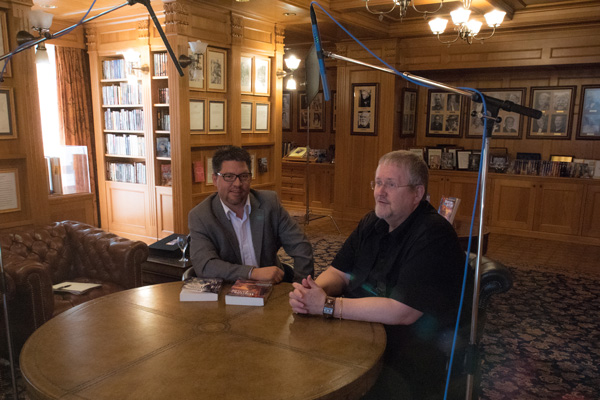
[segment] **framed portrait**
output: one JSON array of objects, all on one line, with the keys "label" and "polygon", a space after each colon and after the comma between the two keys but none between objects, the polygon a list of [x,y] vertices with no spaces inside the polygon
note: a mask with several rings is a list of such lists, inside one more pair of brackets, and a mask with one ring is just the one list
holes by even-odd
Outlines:
[{"label": "framed portrait", "polygon": [[241,101],[241,131],[244,133],[251,133],[253,128],[253,121],[254,103],[250,101]]},{"label": "framed portrait", "polygon": [[332,98],[331,107],[331,119],[332,123],[331,130],[332,133],[335,133],[337,129],[337,94],[335,90],[331,90],[331,100]]},{"label": "framed portrait", "polygon": [[581,108],[580,113],[581,117],[578,124],[577,135],[577,139],[600,139],[600,85],[584,85],[582,87],[581,102],[580,100]]},{"label": "framed portrait", "polygon": [[270,68],[270,62],[269,58],[257,57],[254,58],[254,94],[261,95],[269,95]]},{"label": "framed portrait", "polygon": [[451,93],[439,90],[430,90],[428,96],[426,136],[445,137],[461,137],[461,119],[463,103],[462,96],[455,93]]},{"label": "framed portrait", "polygon": [[569,139],[570,135],[572,120],[575,93],[576,89],[575,86],[565,86],[563,87],[532,87],[531,92],[530,107],[541,111],[543,116],[539,119],[529,118],[529,124],[527,134],[527,138]]},{"label": "framed portrait", "polygon": [[283,92],[282,97],[282,130],[287,131],[291,131],[291,120],[292,106],[291,102],[292,100],[292,96],[290,92]]},{"label": "framed portrait", "polygon": [[14,212],[21,210],[19,184],[18,173],[18,169],[14,168],[10,168],[6,169],[0,169],[0,193],[3,193],[0,197],[0,213]]},{"label": "framed portrait", "polygon": [[456,156],[457,162],[456,160],[458,170],[468,170],[469,168],[469,164],[471,152],[470,150],[457,150],[456,153],[457,158]]},{"label": "framed portrait", "polygon": [[353,84],[352,87],[353,91],[352,112],[352,125],[351,134],[356,135],[368,135],[377,136],[377,117],[376,113],[377,109],[377,92],[378,84],[374,83],[367,83],[365,84]]},{"label": "framed portrait", "polygon": [[[8,35],[7,23],[6,12],[0,10],[0,55],[8,54],[9,50],[9,46]],[[8,62],[3,77],[11,77],[10,61]],[[0,62],[0,71],[4,66],[4,62]]]},{"label": "framed portrait", "polygon": [[188,48],[188,54],[192,59],[192,63],[188,69],[189,85],[189,89],[192,90],[202,91],[205,90],[205,58],[204,54],[195,54]]},{"label": "framed portrait", "polygon": [[267,102],[256,102],[255,105],[255,116],[256,114],[254,132],[269,132],[270,110],[270,104]]},{"label": "framed portrait", "polygon": [[190,128],[191,134],[198,134],[205,133],[205,100],[200,100],[190,99],[189,108],[190,106]]},{"label": "framed portrait", "polygon": [[441,167],[442,148],[430,148],[428,149],[427,150],[427,163],[430,169],[440,169]]},{"label": "framed portrait", "polygon": [[0,91],[0,139],[13,139],[17,137],[14,96],[12,88],[2,88]]},{"label": "framed portrait", "polygon": [[410,88],[402,88],[401,108],[402,112],[401,117],[401,122],[400,137],[410,137],[415,135],[416,112],[417,90]]},{"label": "framed portrait", "polygon": [[312,131],[324,131],[325,121],[325,116],[324,111],[325,107],[323,93],[319,92],[315,97],[309,107],[306,94],[304,93],[299,93],[298,122],[298,130],[305,130],[308,128]]},{"label": "framed portrait", "polygon": [[208,48],[207,53],[207,65],[208,69],[207,84],[207,90],[211,91],[224,92],[226,91],[226,82],[227,78],[226,75],[227,71],[226,58],[227,52],[224,50],[212,48]]},{"label": "framed portrait", "polygon": [[241,56],[240,61],[241,85],[241,94],[252,94],[252,73],[253,57],[249,56]]},{"label": "framed portrait", "polygon": [[[521,139],[524,122],[524,117],[517,113],[500,110],[498,115],[502,120],[499,124],[495,124],[492,134],[493,138]],[[485,95],[496,98],[503,101],[507,100],[519,105],[524,105],[526,88],[505,88],[503,89],[486,89],[480,91]],[[481,118],[477,116],[472,116],[472,112],[481,113],[484,104],[470,101],[470,107],[468,117],[468,123],[466,137],[482,137],[483,133],[483,122]],[[490,119],[487,124],[491,123]]]},{"label": "framed portrait", "polygon": [[209,100],[208,111],[208,123],[209,129],[208,134],[214,134],[225,133],[226,109],[226,101],[224,100],[216,101],[218,100]]}]

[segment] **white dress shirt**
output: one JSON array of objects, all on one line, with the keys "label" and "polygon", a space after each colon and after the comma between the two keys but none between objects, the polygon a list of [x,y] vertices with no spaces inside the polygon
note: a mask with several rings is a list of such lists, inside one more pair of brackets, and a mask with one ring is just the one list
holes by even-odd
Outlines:
[{"label": "white dress shirt", "polygon": [[251,206],[249,196],[244,207],[244,212],[241,219],[237,217],[235,212],[228,207],[221,201],[225,213],[227,217],[231,222],[238,241],[243,264],[250,266],[257,267],[259,266],[256,259],[256,255],[254,250],[249,217],[251,210]]}]

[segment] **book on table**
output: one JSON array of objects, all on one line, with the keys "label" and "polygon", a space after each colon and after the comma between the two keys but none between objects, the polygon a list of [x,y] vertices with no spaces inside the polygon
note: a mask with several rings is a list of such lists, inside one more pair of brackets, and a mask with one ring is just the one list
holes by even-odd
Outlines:
[{"label": "book on table", "polygon": [[225,304],[234,305],[264,306],[272,290],[272,282],[238,279],[227,294],[225,298]]},{"label": "book on table", "polygon": [[458,207],[460,203],[460,198],[444,196],[442,196],[439,207],[438,213],[443,216],[452,224],[456,215]]},{"label": "book on table", "polygon": [[69,293],[78,295],[83,294],[97,287],[101,287],[103,285],[96,283],[92,283],[72,282],[66,281],[53,285],[53,291],[58,292]]},{"label": "book on table", "polygon": [[180,294],[180,301],[217,301],[221,289],[223,284],[223,280],[219,278],[205,278],[191,277],[184,281]]}]

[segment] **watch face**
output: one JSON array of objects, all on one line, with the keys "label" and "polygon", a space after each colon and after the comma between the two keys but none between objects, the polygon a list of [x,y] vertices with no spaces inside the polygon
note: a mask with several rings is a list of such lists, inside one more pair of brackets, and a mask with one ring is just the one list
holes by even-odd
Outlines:
[{"label": "watch face", "polygon": [[333,314],[333,308],[327,307],[325,307],[323,311],[325,315],[326,314],[331,315]]}]

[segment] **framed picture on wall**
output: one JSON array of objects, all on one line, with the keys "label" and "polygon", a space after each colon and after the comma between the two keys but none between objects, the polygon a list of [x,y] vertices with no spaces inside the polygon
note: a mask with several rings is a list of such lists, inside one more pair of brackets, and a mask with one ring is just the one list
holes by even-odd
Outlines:
[{"label": "framed picture on wall", "polygon": [[461,137],[461,115],[463,101],[460,95],[455,93],[451,93],[439,90],[430,90],[428,98],[427,117],[426,136],[445,137]]},{"label": "framed picture on wall", "polygon": [[213,100],[209,100],[208,113],[208,118],[209,134],[214,134],[225,133],[226,109],[226,100],[219,101]]},{"label": "framed picture on wall", "polygon": [[377,136],[377,94],[378,84],[374,83],[366,83],[364,84],[353,84],[352,87],[353,91],[352,112],[352,124],[351,135],[366,135]]},{"label": "framed picture on wall", "polygon": [[253,58],[250,56],[241,56],[240,61],[241,86],[241,94],[252,94],[252,72]]},{"label": "framed picture on wall", "polygon": [[189,103],[190,111],[190,128],[191,134],[200,134],[205,133],[205,100],[190,99]]},{"label": "framed picture on wall", "polygon": [[0,193],[3,193],[0,197],[0,213],[4,213],[13,212],[21,210],[20,199],[20,194],[18,174],[18,168],[6,168],[4,169],[0,169]]},{"label": "framed picture on wall", "polygon": [[564,87],[535,87],[531,88],[531,92],[530,107],[541,111],[543,114],[540,119],[529,118],[529,125],[527,137],[530,138],[570,139],[570,135],[573,111],[575,91],[575,86],[566,86]]},{"label": "framed picture on wall", "polygon": [[[496,138],[517,139],[521,138],[524,124],[524,117],[517,113],[500,110],[498,115],[502,120],[500,124],[495,124],[494,129],[492,133],[492,137]],[[519,105],[524,105],[526,88],[505,88],[503,89],[491,89],[479,90],[485,95],[496,98],[500,100],[507,100]],[[470,108],[468,118],[468,123],[466,137],[482,137],[483,131],[483,120],[478,116],[473,116],[472,112],[481,113],[483,104],[470,101]],[[492,123],[489,119],[487,123]]]},{"label": "framed picture on wall", "polygon": [[12,88],[0,88],[0,139],[13,139],[17,137],[14,97],[13,90]]},{"label": "framed picture on wall", "polygon": [[298,130],[306,130],[308,126],[311,131],[324,131],[325,122],[324,105],[324,101],[323,92],[318,92],[309,107],[306,94],[304,93],[299,93],[298,122]]},{"label": "framed picture on wall", "polygon": [[188,48],[188,55],[193,59],[192,63],[188,69],[189,87],[190,90],[195,90],[200,91],[205,90],[205,79],[206,81],[205,72],[205,58],[204,54],[195,54]]},{"label": "framed picture on wall", "polygon": [[582,139],[600,139],[600,85],[584,85],[582,87],[581,102],[580,100],[581,107],[580,116],[577,132],[577,138]]},{"label": "framed picture on wall", "polygon": [[270,104],[267,102],[255,102],[255,114],[256,116],[255,121],[255,125],[254,132],[269,132],[270,110]]},{"label": "framed picture on wall", "polygon": [[208,186],[213,185],[213,172],[214,172],[212,164],[212,157],[207,157],[206,160],[206,167],[205,172],[206,170],[206,175],[205,184]]},{"label": "framed picture on wall", "polygon": [[254,57],[254,94],[261,95],[269,95],[269,92],[270,62],[269,58],[265,58],[256,56],[258,57]]},{"label": "framed picture on wall", "polygon": [[291,106],[292,97],[290,92],[283,92],[282,97],[282,130],[287,131],[291,131],[291,122],[292,104]]},{"label": "framed picture on wall", "polygon": [[402,88],[401,111],[402,109],[401,118],[401,122],[400,137],[410,137],[415,135],[416,129],[415,127],[416,123],[416,114],[417,90],[410,88]]},{"label": "framed picture on wall", "polygon": [[337,94],[335,90],[331,90],[331,118],[332,124],[331,129],[331,133],[335,133],[337,129]]},{"label": "framed picture on wall", "polygon": [[250,101],[241,101],[241,129],[242,133],[251,133],[253,130],[253,115],[254,103]]},{"label": "framed picture on wall", "polygon": [[221,92],[226,92],[227,71],[226,58],[227,52],[224,50],[212,48],[208,48],[207,53],[208,74],[207,79],[207,90]]},{"label": "framed picture on wall", "polygon": [[[9,45],[8,36],[7,23],[6,12],[0,10],[0,55],[8,54],[9,50]],[[10,65],[10,61],[5,70],[3,77],[11,77]],[[0,71],[4,66],[4,62],[0,62]]]}]

